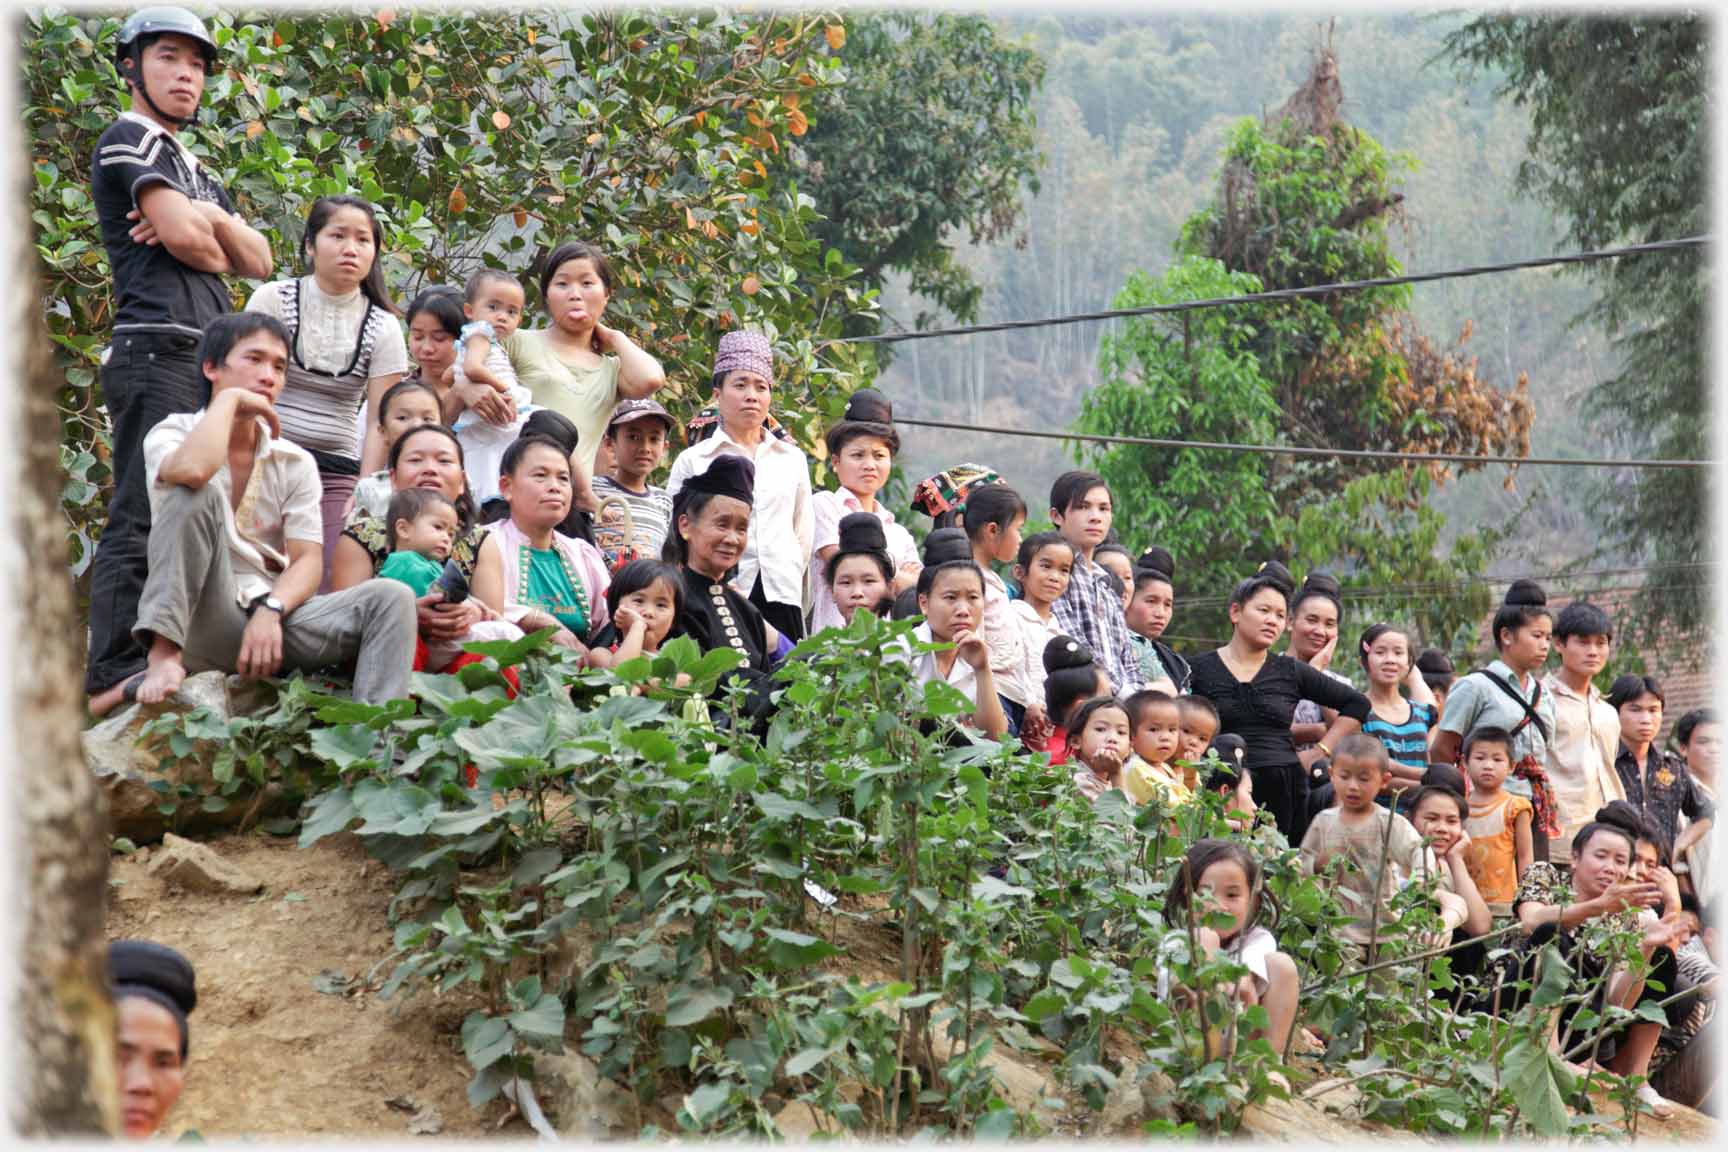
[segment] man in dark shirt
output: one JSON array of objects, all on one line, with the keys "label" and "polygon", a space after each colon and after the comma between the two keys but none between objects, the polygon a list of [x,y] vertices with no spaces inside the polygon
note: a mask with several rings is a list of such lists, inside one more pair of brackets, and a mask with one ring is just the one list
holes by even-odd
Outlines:
[{"label": "man in dark shirt", "polygon": [[111,421],[113,493],[92,569],[90,650],[85,677],[92,713],[102,715],[130,696],[142,674],[146,657],[131,634],[146,574],[150,516],[142,454],[143,437],[165,416],[203,407],[209,392],[194,353],[206,322],[233,309],[224,274],[266,279],[274,267],[267,240],[234,213],[227,193],[175,136],[195,120],[217,47],[199,18],[179,7],[149,7],[136,12],[121,26],[115,64],[131,89],[130,107],[101,135],[92,163],[93,197],[114,280],[114,333],[101,370],[101,386]]}]

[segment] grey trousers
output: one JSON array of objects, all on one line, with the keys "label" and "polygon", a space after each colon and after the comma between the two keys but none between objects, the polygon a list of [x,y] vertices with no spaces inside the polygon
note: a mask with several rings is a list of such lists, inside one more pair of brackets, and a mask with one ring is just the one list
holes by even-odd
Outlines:
[{"label": "grey trousers", "polygon": [[[173,487],[159,507],[149,534],[148,573],[133,634],[147,651],[154,633],[180,645],[188,673],[215,670],[234,673],[248,616],[240,605],[228,554],[225,497],[215,485],[198,488]],[[354,699],[375,705],[407,696],[418,626],[413,591],[395,580],[374,579],[340,592],[313,597],[288,614],[282,623],[283,653],[282,671],[311,671],[355,660]]]}]

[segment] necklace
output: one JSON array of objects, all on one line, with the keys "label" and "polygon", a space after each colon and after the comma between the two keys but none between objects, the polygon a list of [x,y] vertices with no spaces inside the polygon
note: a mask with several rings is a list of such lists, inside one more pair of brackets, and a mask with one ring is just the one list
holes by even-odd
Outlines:
[{"label": "necklace", "polygon": [[[585,629],[589,619],[589,607],[584,584],[564,550],[557,547],[556,538],[550,550],[557,558],[572,591],[574,604],[565,605],[543,600],[536,603],[555,615],[577,615],[581,620]],[[535,551],[526,541],[518,548],[518,590],[524,602],[528,602],[532,556]]]}]

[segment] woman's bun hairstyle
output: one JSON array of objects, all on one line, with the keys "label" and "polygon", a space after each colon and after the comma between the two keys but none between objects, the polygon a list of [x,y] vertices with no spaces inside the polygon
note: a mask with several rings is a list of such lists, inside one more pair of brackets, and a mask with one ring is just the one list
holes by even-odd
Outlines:
[{"label": "woman's bun hairstyle", "polygon": [[1316,596],[1329,600],[1341,614],[1342,610],[1341,596],[1342,588],[1336,578],[1322,570],[1316,570],[1307,575],[1300,588],[1291,601],[1293,609],[1308,599]]},{"label": "woman's bun hairstyle", "polygon": [[1158,546],[1153,546],[1141,554],[1136,560],[1134,565],[1137,577],[1150,574],[1162,579],[1166,583],[1173,585],[1175,572],[1174,558],[1168,550]]},{"label": "woman's bun hairstyle", "polygon": [[1514,581],[1508,589],[1502,603],[1507,606],[1532,607],[1544,607],[1548,602],[1545,592],[1537,582],[1528,578],[1521,578]]},{"label": "woman's bun hairstyle", "polygon": [[1290,571],[1280,561],[1270,560],[1261,564],[1254,574],[1237,585],[1230,598],[1230,605],[1236,606],[1245,604],[1263,589],[1270,588],[1280,593],[1288,605],[1296,586]]},{"label": "woman's bun hairstyle", "polygon": [[1092,651],[1081,641],[1065,636],[1057,636],[1048,641],[1043,652],[1042,661],[1047,674],[1070,668],[1076,668],[1094,664],[1095,660]]},{"label": "woman's bun hairstyle", "polygon": [[1643,818],[1635,806],[1624,800],[1614,800],[1595,811],[1593,822],[1609,825],[1621,829],[1636,840],[1646,838],[1646,830]]}]

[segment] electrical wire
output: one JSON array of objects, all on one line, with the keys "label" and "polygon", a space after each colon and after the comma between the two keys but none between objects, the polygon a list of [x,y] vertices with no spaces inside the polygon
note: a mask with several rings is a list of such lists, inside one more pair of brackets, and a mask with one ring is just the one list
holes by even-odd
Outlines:
[{"label": "electrical wire", "polygon": [[1441,281],[1538,268],[1584,263],[1705,247],[1712,241],[1708,235],[1691,237],[1448,270],[1280,289],[1244,295],[1039,318],[968,325],[949,328],[836,338],[821,343],[819,347],[841,344],[884,344],[1081,323],[1160,314],[1170,314],[1223,306],[1277,302],[1385,287]]},{"label": "electrical wire", "polygon": [[1713,465],[1709,460],[1528,457],[1450,453],[1430,453],[1198,441],[996,427],[948,421],[937,421],[895,416],[893,422],[902,425],[994,435],[1131,446],[1261,454],[1265,455],[1373,460],[1395,460],[1424,463],[1499,464],[1519,466],[1580,467],[1628,469],[1707,469]]}]

